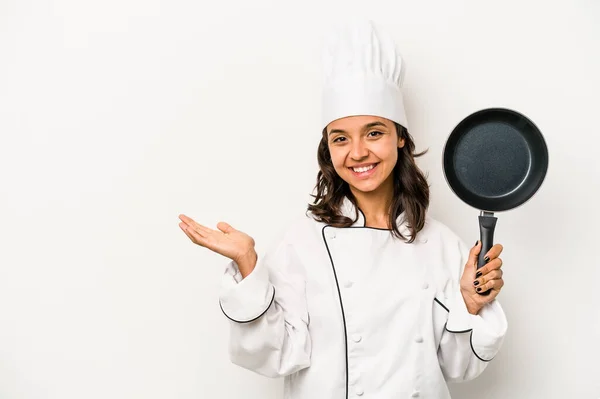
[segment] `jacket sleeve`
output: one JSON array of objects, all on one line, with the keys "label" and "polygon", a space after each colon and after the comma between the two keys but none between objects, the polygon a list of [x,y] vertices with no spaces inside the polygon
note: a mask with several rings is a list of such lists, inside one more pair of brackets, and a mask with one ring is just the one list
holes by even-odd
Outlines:
[{"label": "jacket sleeve", "polygon": [[498,352],[503,342],[507,329],[507,319],[499,302],[496,298],[490,303],[485,305],[477,315],[472,315],[468,311],[460,290],[460,280],[470,251],[463,242],[459,240],[458,247],[460,262],[453,274],[451,280],[446,287],[445,296],[447,300],[445,308],[448,313],[448,318],[443,332],[438,350],[438,358],[443,373],[447,381],[452,382],[468,381],[480,375]]},{"label": "jacket sleeve", "polygon": [[235,262],[231,262],[227,267],[222,282],[219,300],[222,311],[230,321],[230,330],[229,353],[232,363],[268,377],[283,377],[310,366],[311,341],[308,329],[309,319],[305,294],[305,276],[303,268],[290,245],[283,240],[275,249],[259,260],[254,270],[243,280]]}]

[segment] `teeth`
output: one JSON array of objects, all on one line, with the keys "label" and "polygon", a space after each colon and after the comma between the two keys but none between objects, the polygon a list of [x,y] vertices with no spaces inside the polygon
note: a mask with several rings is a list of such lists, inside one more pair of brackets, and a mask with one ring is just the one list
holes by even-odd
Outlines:
[{"label": "teeth", "polygon": [[365,166],[367,167],[352,168],[355,172],[360,173],[362,173],[370,170],[374,168],[376,166],[372,164],[373,165]]}]

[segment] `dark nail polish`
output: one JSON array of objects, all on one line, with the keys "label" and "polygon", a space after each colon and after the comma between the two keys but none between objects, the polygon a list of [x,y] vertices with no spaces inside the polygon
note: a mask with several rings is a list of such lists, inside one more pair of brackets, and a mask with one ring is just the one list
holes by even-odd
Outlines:
[{"label": "dark nail polish", "polygon": [[477,246],[479,242],[478,239],[475,244],[475,246]]},{"label": "dark nail polish", "polygon": [[479,285],[479,281],[475,280],[474,282],[474,286],[475,286]]},{"label": "dark nail polish", "polygon": [[490,260],[489,256],[486,256],[484,259],[484,260],[487,264]]},{"label": "dark nail polish", "polygon": [[478,292],[481,292],[481,287],[479,287],[475,290]]},{"label": "dark nail polish", "polygon": [[476,274],[476,278],[478,278],[482,276],[482,272],[477,272]]}]

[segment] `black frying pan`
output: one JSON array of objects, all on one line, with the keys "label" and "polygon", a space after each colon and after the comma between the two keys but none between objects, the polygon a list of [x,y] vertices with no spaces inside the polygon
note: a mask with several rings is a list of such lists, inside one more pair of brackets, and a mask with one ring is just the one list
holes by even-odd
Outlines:
[{"label": "black frying pan", "polygon": [[[540,131],[531,120],[516,111],[500,108],[489,108],[474,113],[466,117],[454,128],[446,142],[443,152],[443,169],[447,182],[454,193],[464,202],[481,211],[479,218],[480,234],[482,246],[478,259],[478,269],[485,264],[484,257],[486,253],[493,245],[493,237],[497,219],[493,213],[512,209],[524,203],[534,195],[544,180],[548,166],[548,150],[544,139]],[[487,296],[488,291],[481,294]]]}]

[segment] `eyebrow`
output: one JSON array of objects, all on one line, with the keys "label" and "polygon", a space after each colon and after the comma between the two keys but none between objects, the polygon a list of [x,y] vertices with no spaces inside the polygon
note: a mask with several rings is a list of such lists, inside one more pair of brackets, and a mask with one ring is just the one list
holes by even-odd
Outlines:
[{"label": "eyebrow", "polygon": [[[369,123],[363,126],[362,129],[363,131],[375,127],[379,126],[388,128],[387,127],[384,123],[377,121],[375,122]],[[341,129],[334,129],[330,131],[328,135],[330,135],[336,133],[345,133],[347,132]]]}]

